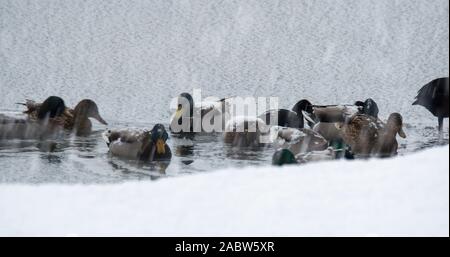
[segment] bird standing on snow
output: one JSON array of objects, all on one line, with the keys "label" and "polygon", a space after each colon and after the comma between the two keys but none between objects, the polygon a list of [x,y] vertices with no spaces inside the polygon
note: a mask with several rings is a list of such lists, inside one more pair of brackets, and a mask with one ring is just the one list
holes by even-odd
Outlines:
[{"label": "bird standing on snow", "polygon": [[443,119],[449,117],[449,79],[450,78],[446,77],[436,79],[425,85],[419,90],[414,102],[413,105],[420,105],[424,107],[430,111],[434,116],[438,117],[439,132],[442,132],[443,126]]}]

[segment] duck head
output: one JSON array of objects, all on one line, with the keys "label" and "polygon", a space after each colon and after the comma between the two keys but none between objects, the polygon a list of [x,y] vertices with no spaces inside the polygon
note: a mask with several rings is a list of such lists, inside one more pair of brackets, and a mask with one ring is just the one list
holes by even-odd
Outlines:
[{"label": "duck head", "polygon": [[[313,116],[313,105],[308,100],[304,99],[303,99],[296,103],[292,109],[292,111],[296,112],[300,120],[300,128],[304,128],[304,117],[302,111],[304,111],[308,113],[312,118]],[[315,124],[312,124],[309,120],[308,122],[309,126],[313,127],[312,126]]]},{"label": "duck head", "polygon": [[394,133],[398,133],[399,136],[403,138],[406,138],[406,135],[403,129],[403,121],[402,116],[398,113],[391,113],[386,124],[386,128],[391,132]]},{"label": "duck head", "polygon": [[290,150],[286,149],[280,149],[275,152],[272,159],[272,164],[277,166],[281,166],[287,164],[294,164],[298,163],[294,155]]},{"label": "duck head", "polygon": [[156,152],[158,155],[162,155],[166,154],[166,142],[168,139],[168,134],[163,124],[156,124],[151,131],[151,141],[155,144],[156,148]]},{"label": "duck head", "polygon": [[55,96],[50,96],[44,101],[39,109],[37,116],[39,120],[43,120],[49,118],[54,118],[62,115],[64,112],[66,108],[64,101],[62,98]]},{"label": "duck head", "polygon": [[109,124],[100,116],[97,104],[93,101],[89,99],[85,99],[85,100],[80,101],[78,105],[76,106],[74,110],[75,116],[77,118],[85,119],[89,118],[93,118],[105,125]]},{"label": "duck head", "polygon": [[362,113],[373,117],[378,119],[378,115],[379,111],[377,103],[373,100],[374,99],[369,98],[364,101],[365,102],[360,101],[356,101],[354,105],[359,107]]},{"label": "duck head", "polygon": [[183,116],[185,113],[189,112],[189,117],[191,117],[193,116],[194,104],[193,97],[188,93],[183,93],[179,95],[178,100],[178,106],[175,114],[175,118],[176,120],[180,120]]}]

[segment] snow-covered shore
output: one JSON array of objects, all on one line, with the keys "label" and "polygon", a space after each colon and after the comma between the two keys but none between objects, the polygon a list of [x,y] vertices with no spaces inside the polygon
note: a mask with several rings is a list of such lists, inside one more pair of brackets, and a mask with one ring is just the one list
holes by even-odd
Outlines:
[{"label": "snow-covered shore", "polygon": [[123,235],[178,236],[313,236],[326,235],[330,236],[367,235],[449,236],[449,147],[445,146],[402,157],[385,160],[324,162],[301,166],[231,169],[148,182],[130,183],[111,185],[0,185],[0,235]]}]

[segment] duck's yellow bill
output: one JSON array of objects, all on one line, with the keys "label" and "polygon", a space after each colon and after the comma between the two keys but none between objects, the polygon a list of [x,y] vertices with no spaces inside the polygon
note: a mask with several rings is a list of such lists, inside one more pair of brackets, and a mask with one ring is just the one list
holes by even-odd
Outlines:
[{"label": "duck's yellow bill", "polygon": [[165,154],[165,143],[163,139],[157,139],[156,144],[156,150],[157,154]]},{"label": "duck's yellow bill", "polygon": [[183,109],[178,109],[175,114],[175,117],[177,120],[181,118],[184,112]]}]

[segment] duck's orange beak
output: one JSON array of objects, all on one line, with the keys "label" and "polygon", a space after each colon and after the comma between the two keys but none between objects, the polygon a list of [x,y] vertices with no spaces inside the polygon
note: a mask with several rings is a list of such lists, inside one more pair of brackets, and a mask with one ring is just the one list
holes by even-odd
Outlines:
[{"label": "duck's orange beak", "polygon": [[156,144],[156,148],[157,154],[165,154],[165,143],[163,139],[157,139]]}]

